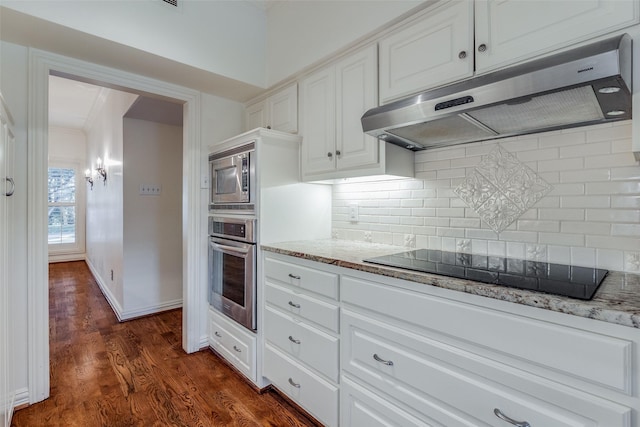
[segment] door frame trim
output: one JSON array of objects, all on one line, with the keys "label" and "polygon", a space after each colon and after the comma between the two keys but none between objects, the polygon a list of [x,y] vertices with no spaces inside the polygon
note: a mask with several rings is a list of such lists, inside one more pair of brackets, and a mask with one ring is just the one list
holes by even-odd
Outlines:
[{"label": "door frame trim", "polygon": [[87,82],[114,88],[125,88],[139,93],[171,98],[183,101],[183,163],[182,220],[183,296],[182,348],[188,353],[199,351],[201,343],[201,319],[203,308],[199,294],[200,273],[202,262],[201,234],[200,173],[201,136],[200,131],[201,95],[198,91],[123,71],[35,49],[29,48],[28,103],[27,174],[27,222],[27,256],[29,261],[27,269],[28,351],[28,375],[29,403],[33,404],[49,397],[49,339],[47,209],[48,105],[48,79],[50,74],[75,76]]}]

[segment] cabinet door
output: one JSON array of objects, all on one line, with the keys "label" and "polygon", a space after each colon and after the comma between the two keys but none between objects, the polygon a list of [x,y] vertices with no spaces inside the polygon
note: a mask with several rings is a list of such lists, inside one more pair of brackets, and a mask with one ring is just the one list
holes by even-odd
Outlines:
[{"label": "cabinet door", "polygon": [[380,41],[380,103],[383,104],[395,99],[468,77],[473,74],[473,1],[454,1],[432,10],[424,17]]},{"label": "cabinet door", "polygon": [[305,79],[301,83],[301,102],[303,139],[301,145],[303,175],[310,175],[335,171],[335,89],[335,67],[332,66],[321,70]]},{"label": "cabinet door", "polygon": [[248,106],[247,106],[245,110],[245,130],[248,131],[260,127],[267,127],[267,118],[266,101],[262,101]]},{"label": "cabinet door", "polygon": [[294,84],[273,95],[267,99],[268,125],[272,129],[285,132],[298,133],[298,91],[297,84]]},{"label": "cabinet door", "polygon": [[379,144],[377,139],[365,134],[362,129],[361,120],[362,115],[369,109],[377,106],[377,92],[376,88],[377,76],[377,47],[373,45],[368,48],[345,59],[336,65],[336,118],[337,122],[336,131],[336,160],[338,169],[347,169],[377,164],[379,160]]},{"label": "cabinet door", "polygon": [[476,72],[483,72],[491,70],[582,41],[600,35],[638,23],[640,11],[640,2],[631,0],[495,0],[476,0]]}]

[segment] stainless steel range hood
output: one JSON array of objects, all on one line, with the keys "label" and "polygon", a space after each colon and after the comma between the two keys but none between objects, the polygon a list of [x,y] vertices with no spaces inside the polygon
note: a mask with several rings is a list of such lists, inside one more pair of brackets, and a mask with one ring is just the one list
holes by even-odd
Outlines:
[{"label": "stainless steel range hood", "polygon": [[438,147],[613,121],[631,119],[631,37],[625,34],[589,45],[429,91],[367,111],[361,119],[364,132],[378,138],[415,151]]}]

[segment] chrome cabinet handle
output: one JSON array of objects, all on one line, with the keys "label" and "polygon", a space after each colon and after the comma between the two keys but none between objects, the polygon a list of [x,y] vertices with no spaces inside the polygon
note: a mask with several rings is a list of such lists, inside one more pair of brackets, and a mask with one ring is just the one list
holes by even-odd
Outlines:
[{"label": "chrome cabinet handle", "polygon": [[494,410],[494,414],[500,419],[509,423],[517,427],[531,427],[529,423],[525,421],[517,421],[507,416],[500,411],[500,409],[496,408]]},{"label": "chrome cabinet handle", "polygon": [[292,342],[296,344],[300,344],[301,342],[301,341],[296,339],[291,336],[289,336],[288,339]]},{"label": "chrome cabinet handle", "polygon": [[236,352],[240,353],[241,351],[242,350],[238,348],[238,347],[234,345],[233,348]]},{"label": "chrome cabinet handle", "polygon": [[340,156],[341,155],[341,151],[340,150],[336,150],[336,156]]},{"label": "chrome cabinet handle", "polygon": [[466,51],[460,51],[458,55],[459,59],[464,59],[468,56],[467,55]]},{"label": "chrome cabinet handle", "polygon": [[393,362],[390,360],[385,360],[381,358],[376,354],[373,354],[373,359],[388,366],[393,366]]},{"label": "chrome cabinet handle", "polygon": [[294,302],[290,301],[288,303],[291,307],[295,308],[299,308],[301,307],[300,304],[292,303]]},{"label": "chrome cabinet handle", "polygon": [[296,279],[298,280],[302,278],[301,277],[297,275],[294,275],[290,273],[287,275],[291,278]]},{"label": "chrome cabinet handle", "polygon": [[477,52],[485,52],[487,49],[487,45],[483,43],[479,45],[477,50],[479,51]]},{"label": "chrome cabinet handle", "polygon": [[7,181],[11,184],[11,188],[9,191],[5,192],[5,196],[7,196],[8,197],[13,195],[15,191],[15,183],[12,177],[6,177],[6,181]]},{"label": "chrome cabinet handle", "polygon": [[292,386],[296,388],[300,388],[301,387],[300,383],[296,383],[291,379],[293,378],[289,378],[288,381]]},{"label": "chrome cabinet handle", "polygon": [[333,153],[329,152],[328,151],[327,156],[328,158],[332,158],[333,157]]},{"label": "chrome cabinet handle", "polygon": [[222,337],[222,336],[217,330],[216,332],[215,330],[214,335],[218,337]]}]

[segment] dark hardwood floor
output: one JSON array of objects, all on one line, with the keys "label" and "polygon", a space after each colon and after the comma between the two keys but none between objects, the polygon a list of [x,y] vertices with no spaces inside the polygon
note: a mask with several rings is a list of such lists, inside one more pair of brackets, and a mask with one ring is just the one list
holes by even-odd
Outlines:
[{"label": "dark hardwood floor", "polygon": [[50,316],[51,394],[49,399],[15,412],[12,425],[16,427],[125,426],[186,426],[190,427],[227,426],[315,426],[313,422],[272,391],[259,394],[209,349],[188,355],[181,349],[181,310],[175,310],[122,323],[118,322],[84,262],[50,264]]}]

